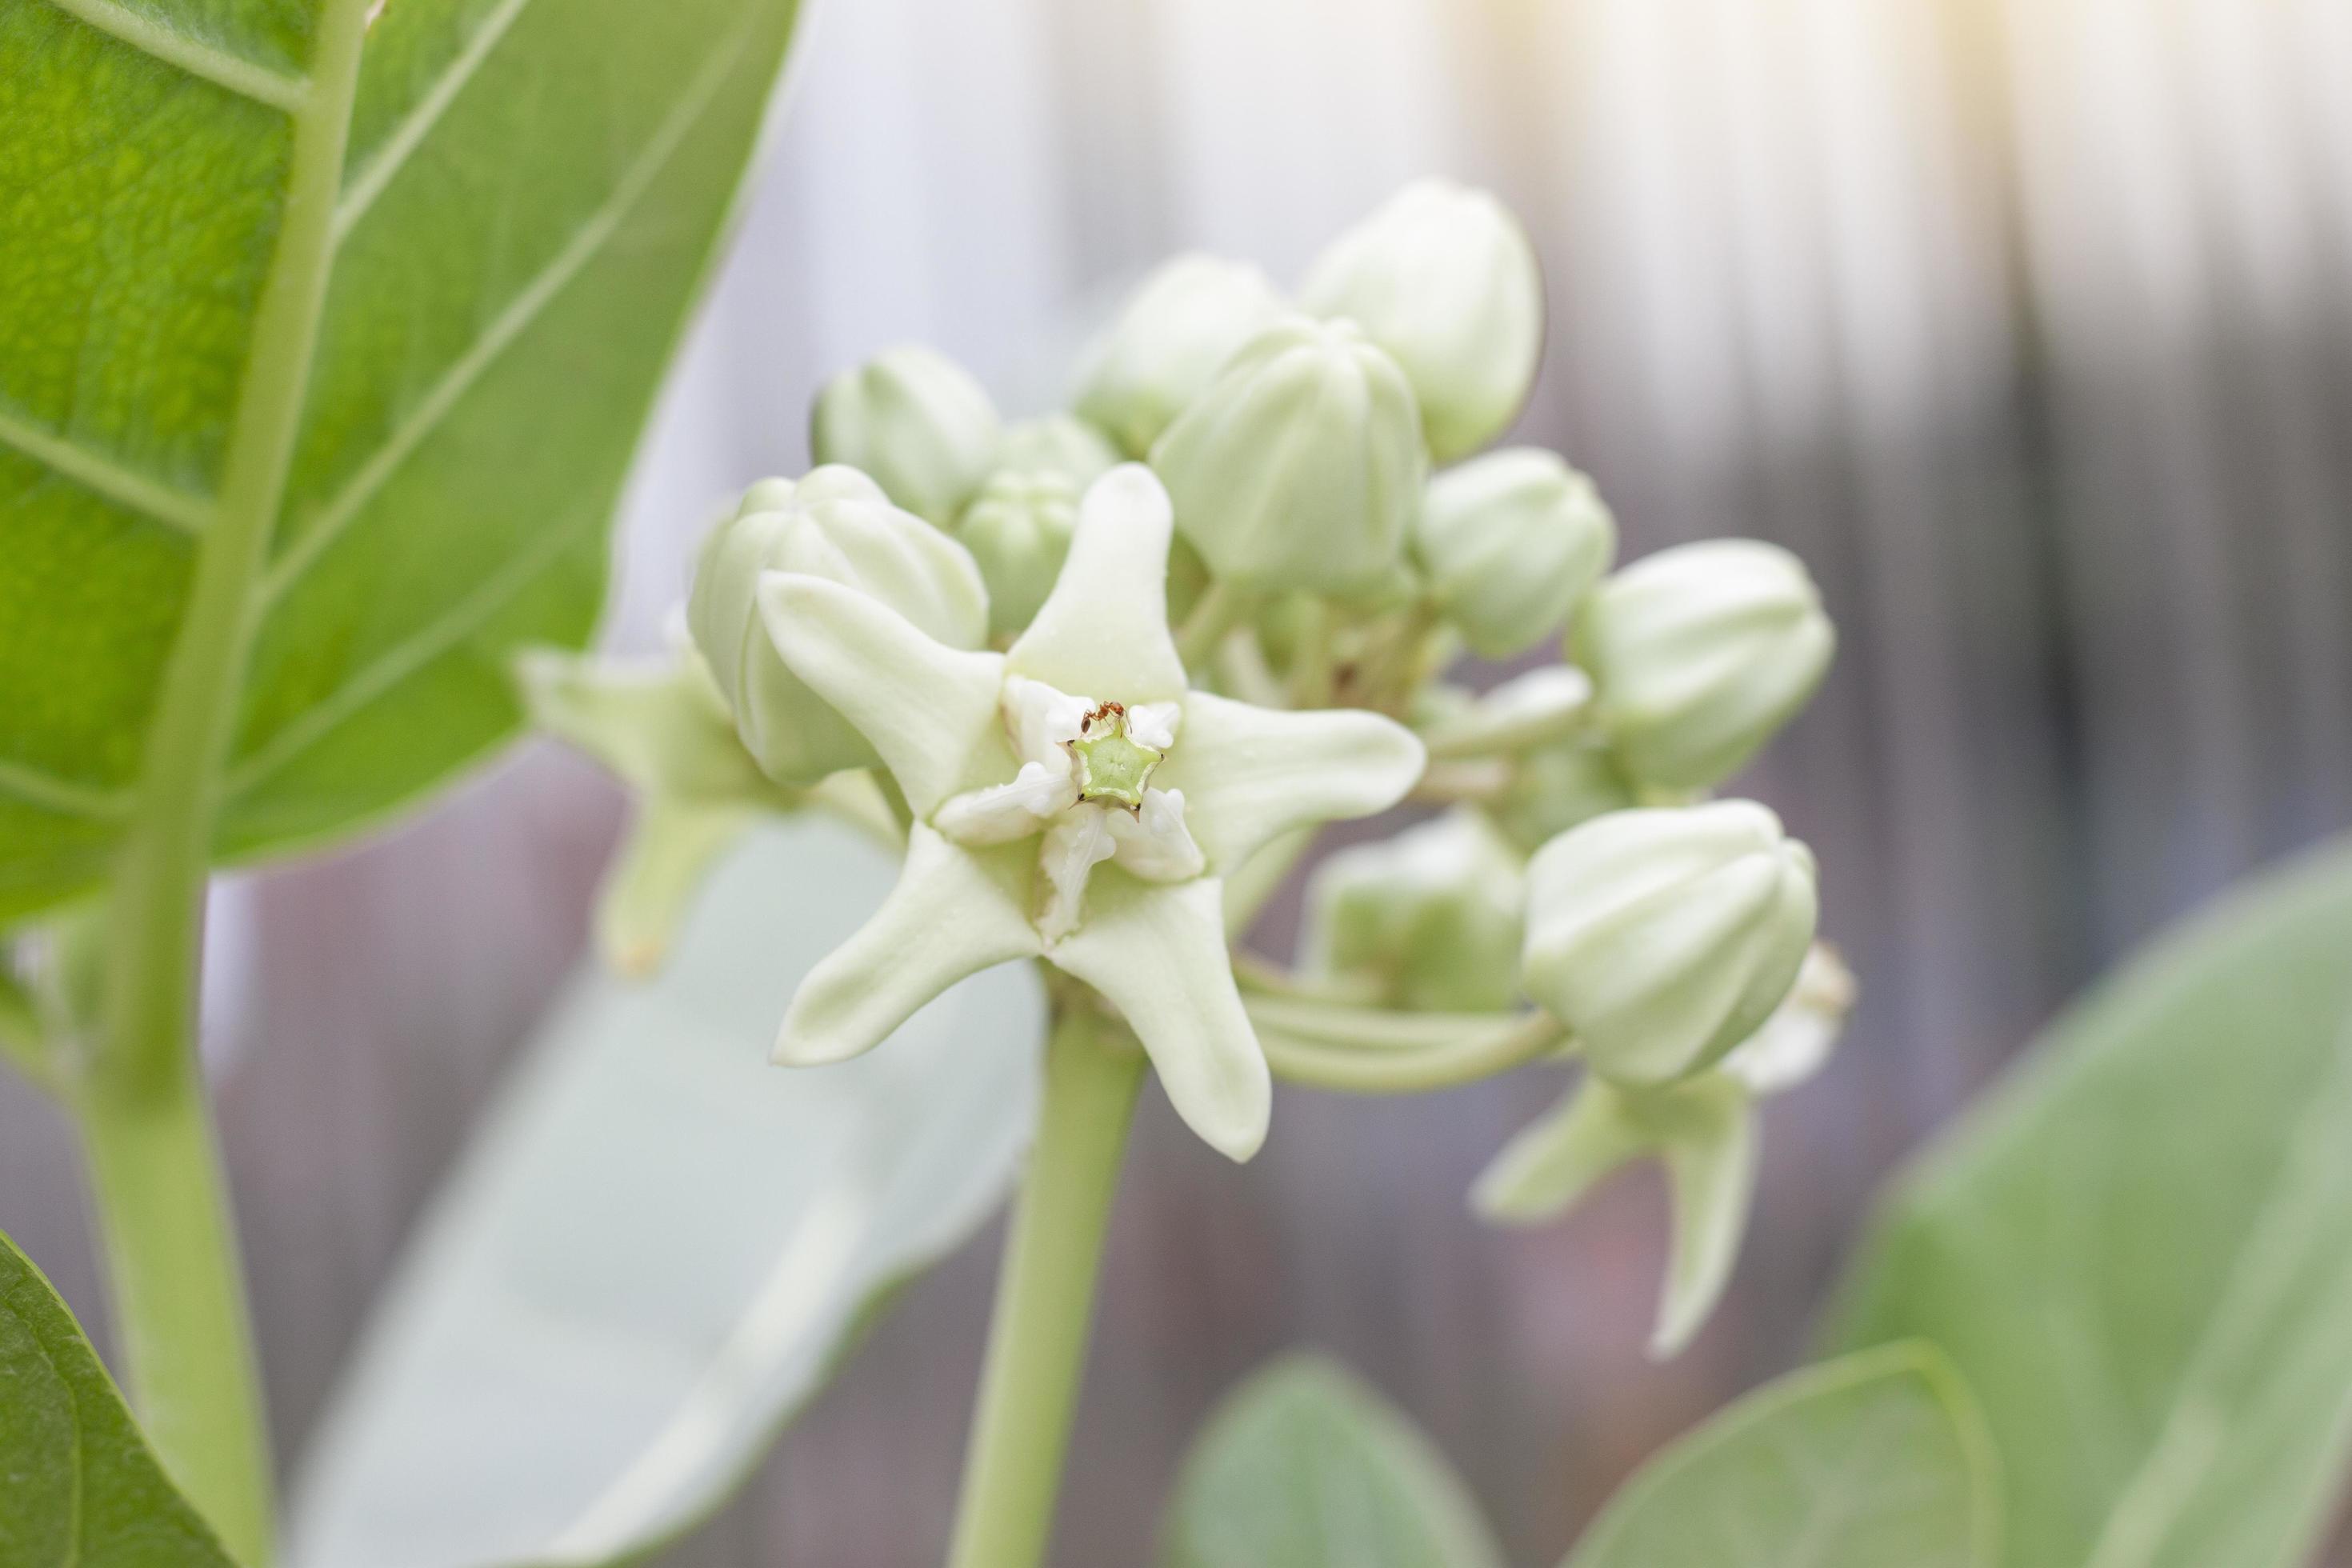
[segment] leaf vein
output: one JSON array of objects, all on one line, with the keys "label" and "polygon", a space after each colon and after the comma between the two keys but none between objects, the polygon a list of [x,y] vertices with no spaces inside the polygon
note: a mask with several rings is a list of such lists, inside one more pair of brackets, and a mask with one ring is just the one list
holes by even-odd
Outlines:
[{"label": "leaf vein", "polygon": [[200,532],[210,521],[214,509],[209,499],[138,473],[115,459],[5,413],[0,413],[0,444],[35,461],[87,489],[185,533]]},{"label": "leaf vein", "polygon": [[135,49],[236,95],[289,114],[299,111],[308,100],[311,85],[307,78],[291,76],[185,35],[113,0],[48,0],[57,9]]},{"label": "leaf vein", "polygon": [[242,798],[390,689],[455,646],[532,584],[583,536],[600,528],[604,514],[591,508],[568,526],[549,530],[447,612],[386,650],[230,771],[226,790],[231,798]]},{"label": "leaf vein", "polygon": [[430,89],[349,183],[336,210],[332,228],[335,243],[340,244],[434,127],[531,0],[501,0],[500,5],[485,19]]},{"label": "leaf vein", "polygon": [[276,603],[349,527],[410,455],[427,437],[478,380],[604,249],[717,95],[743,29],[739,28],[721,41],[635,162],[624,174],[608,198],[583,224],[561,252],[509,301],[464,355],[458,358],[266,574],[259,595],[264,606]]},{"label": "leaf vein", "polygon": [[0,759],[0,792],[47,811],[100,820],[118,818],[127,814],[131,802],[129,791],[108,790],[75,782],[13,760]]}]

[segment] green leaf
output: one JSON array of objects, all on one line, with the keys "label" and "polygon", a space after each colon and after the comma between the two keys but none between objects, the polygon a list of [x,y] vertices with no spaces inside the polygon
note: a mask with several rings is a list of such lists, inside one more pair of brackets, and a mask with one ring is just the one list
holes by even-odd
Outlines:
[{"label": "green leaf", "polygon": [[1939,1355],[1915,1344],[1884,1348],[1787,1375],[1736,1403],[1651,1461],[1612,1499],[1563,1568],[1978,1568],[1995,1561],[1999,1524],[1994,1459],[1968,1393]]},{"label": "green leaf", "polygon": [[779,1069],[766,1061],[785,1000],[801,975],[881,900],[895,860],[838,823],[804,817],[760,830],[716,872],[661,976],[641,986],[592,973],[556,1009],[400,1272],[326,1423],[295,1500],[289,1560],[304,1568],[443,1568],[523,1562],[595,1563],[628,1559],[688,1529],[719,1500],[824,1379],[893,1288],[968,1237],[1007,1191],[1034,1123],[1044,1015],[1040,989],[1027,966],[1000,967],[953,988],[870,1055],[824,1068]]},{"label": "green leaf", "polygon": [[2009,1477],[2010,1564],[2090,1563],[2095,1568],[2263,1568],[2305,1561],[2326,1522],[2352,1435],[2352,847],[2340,844],[2240,892],[2158,943],[2057,1025],[2036,1052],[1898,1187],[1849,1286],[1841,1339],[1850,1345],[1915,1335],[1939,1344],[1981,1399]]},{"label": "green leaf", "polygon": [[43,1276],[5,1236],[0,1236],[0,1562],[11,1568],[231,1568],[232,1560],[163,1471],[80,1329]]},{"label": "green leaf", "polygon": [[[222,716],[187,719],[227,743],[215,847],[242,858],[334,836],[394,809],[509,735],[518,720],[507,655],[520,643],[579,644],[602,601],[609,519],[636,434],[729,208],[793,25],[793,0],[398,0],[378,5],[352,68],[350,0],[0,0],[0,921],[45,907],[100,879],[127,826],[175,636],[251,626],[250,658]],[[195,564],[216,542],[223,553],[198,617]]]},{"label": "green leaf", "polygon": [[1294,1355],[1262,1371],[1223,1401],[1194,1444],[1164,1525],[1163,1568],[1497,1568],[1503,1559],[1468,1490],[1433,1447],[1398,1411],[1343,1368],[1320,1358]]}]

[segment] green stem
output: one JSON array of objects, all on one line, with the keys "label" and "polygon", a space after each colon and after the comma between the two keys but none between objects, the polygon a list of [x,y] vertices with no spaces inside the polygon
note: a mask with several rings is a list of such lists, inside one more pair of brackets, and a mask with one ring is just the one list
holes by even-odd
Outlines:
[{"label": "green stem", "polygon": [[1007,1242],[959,1508],[950,1568],[1034,1568],[1049,1543],[1063,1462],[1086,1351],[1101,1249],[1133,1109],[1146,1065],[1141,1053],[1083,1003],[1065,1008],[1047,1047],[1045,1093],[1039,1128]]},{"label": "green stem", "polygon": [[139,1400],[142,1426],[180,1486],[201,1509],[237,1561],[257,1565],[268,1552],[272,1525],[268,1456],[231,1212],[206,1104],[192,1068],[182,1092],[115,1094],[98,1083],[76,1100],[103,1238],[121,1355]]},{"label": "green stem", "polygon": [[273,1505],[266,1439],[234,1243],[194,1052],[205,891],[224,770],[256,622],[256,585],[281,507],[333,253],[332,226],[365,27],[366,0],[330,0],[319,25],[310,81],[292,112],[292,149],[278,239],[259,301],[215,513],[199,540],[189,596],[161,685],[132,819],[110,889],[104,1033],[80,1105],[134,1400],[152,1424],[162,1457],[234,1552],[250,1565],[268,1558]]}]

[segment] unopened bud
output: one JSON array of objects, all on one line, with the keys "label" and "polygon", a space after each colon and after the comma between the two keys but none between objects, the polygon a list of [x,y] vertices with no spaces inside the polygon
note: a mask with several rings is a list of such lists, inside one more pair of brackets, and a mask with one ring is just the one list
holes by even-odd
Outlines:
[{"label": "unopened bud", "polygon": [[1078,414],[1108,432],[1129,454],[1141,458],[1168,426],[1207,387],[1227,360],[1255,334],[1281,316],[1286,308],[1270,280],[1254,265],[1196,253],[1173,258],[1149,275],[1088,353],[1074,405]]},{"label": "unopened bud", "polygon": [[872,479],[853,468],[828,465],[795,483],[769,479],[752,488],[737,515],[717,525],[702,548],[688,607],[688,626],[735,719],[743,743],[769,776],[783,785],[807,785],[828,773],[877,762],[871,744],[782,664],[759,616],[756,589],[764,572],[783,571],[815,575],[857,588],[896,610],[934,638],[958,647],[980,647],[987,637],[988,602],[981,574],[966,550],[919,519],[891,505]]},{"label": "unopened bud", "polygon": [[1611,563],[1617,544],[1614,521],[1591,481],[1549,451],[1513,448],[1484,456],[1437,475],[1430,484],[1412,542],[1439,610],[1475,654],[1492,660],[1512,658],[1557,632]]},{"label": "unopened bud", "polygon": [[1326,860],[1310,881],[1302,952],[1307,969],[1336,977],[1368,981],[1383,1005],[1431,1011],[1484,1011],[1508,1008],[1517,995],[1517,952],[1522,935],[1524,882],[1521,858],[1475,810],[1464,806],[1387,840],[1345,848]]},{"label": "unopened bud", "polygon": [[1543,328],[1542,277],[1531,244],[1517,220],[1495,195],[1437,178],[1411,183],[1328,247],[1313,266],[1301,289],[1301,307],[1319,316],[1352,318],[1402,365],[1417,394],[1430,448],[1437,462],[1448,462],[1490,443],[1507,428],[1527,398],[1539,359]]},{"label": "unopened bud", "polygon": [[1077,516],[1079,488],[1059,471],[1003,469],[990,479],[958,522],[953,537],[970,552],[988,586],[991,632],[999,637],[1018,632],[1030,623],[1046,598],[1066,559]]},{"label": "unopened bud", "polygon": [[998,416],[980,382],[952,361],[928,347],[908,345],[888,350],[830,381],[816,399],[811,426],[812,452],[818,465],[847,464],[871,476],[894,503],[943,528],[949,524],[995,465],[1002,437]]},{"label": "unopened bud", "polygon": [[1593,819],[1555,839],[1536,854],[1528,868],[1528,922],[1521,980],[1526,992],[1570,1026],[1593,1069],[1612,1079],[1654,1083],[1674,1079],[1710,1065],[1758,1029],[1790,993],[1813,935],[1817,916],[1816,868],[1809,849],[1785,836],[1775,814],[1752,801],[1725,801],[1686,807],[1625,810]]},{"label": "unopened bud", "polygon": [[1013,422],[1005,427],[997,463],[997,472],[1061,475],[1079,493],[1120,460],[1120,455],[1102,431],[1085,420],[1068,414],[1054,414]]},{"label": "unopened bud", "polygon": [[1151,458],[1172,499],[1177,526],[1221,579],[1268,592],[1293,590],[1348,596],[1387,589],[1399,576],[1404,538],[1421,502],[1428,466],[1412,392],[1396,363],[1351,323],[1292,317],[1264,331],[1235,355],[1212,386],[1159,438]]},{"label": "unopened bud", "polygon": [[1601,721],[1612,736],[1628,772],[1642,784],[1676,789],[1709,788],[1738,772],[1815,690],[1832,658],[1835,634],[1801,561],[1778,545],[1727,538],[1680,546],[1645,557],[1604,579],[1580,610],[1571,635],[1572,654],[1596,679]]}]

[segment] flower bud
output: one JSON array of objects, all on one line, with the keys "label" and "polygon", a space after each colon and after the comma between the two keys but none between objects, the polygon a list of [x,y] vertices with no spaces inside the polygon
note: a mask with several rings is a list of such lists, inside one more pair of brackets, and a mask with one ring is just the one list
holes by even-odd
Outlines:
[{"label": "flower bud", "polygon": [[1737,772],[1811,696],[1830,664],[1835,634],[1801,561],[1780,546],[1751,540],[1722,539],[1679,546],[1650,555],[1604,579],[1580,610],[1571,635],[1572,654],[1597,681],[1600,721],[1612,736],[1628,772],[1642,784],[1675,789],[1711,787]]},{"label": "flower bud", "polygon": [[741,741],[771,779],[789,786],[805,785],[840,769],[870,765],[877,759],[867,741],[786,668],[764,631],[755,595],[761,574],[779,570],[816,575],[856,587],[893,608],[936,639],[959,647],[977,647],[985,641],[989,608],[981,574],[966,550],[920,520],[891,505],[872,479],[852,468],[827,465],[797,481],[764,480],[749,490],[736,515],[719,523],[702,547],[688,606],[688,626],[730,709]]},{"label": "flower bud", "polygon": [[1006,426],[997,462],[997,470],[1033,474],[1052,472],[1063,476],[1079,493],[1120,460],[1119,454],[1099,428],[1069,414],[1055,414],[1014,422]]},{"label": "flower bud", "polygon": [[1285,312],[1281,298],[1265,274],[1254,265],[1196,253],[1175,257],[1146,277],[1113,323],[1090,348],[1074,405],[1077,413],[1108,433],[1129,455],[1142,457],[1165,428],[1203,391],[1234,353]]},{"label": "flower bud", "polygon": [[1328,247],[1312,267],[1301,289],[1301,307],[1319,316],[1351,318],[1402,364],[1416,393],[1432,454],[1441,464],[1465,455],[1494,440],[1507,428],[1528,395],[1540,353],[1543,326],[1542,279],[1531,244],[1517,219],[1495,195],[1437,178],[1412,182]]},{"label": "flower bud", "polygon": [[1388,587],[1400,573],[1403,541],[1421,501],[1428,465],[1412,389],[1395,363],[1352,324],[1290,317],[1252,340],[1153,446],[1151,460],[1172,497],[1177,530],[1196,547],[1217,576],[1248,587],[1355,596]]},{"label": "flower bud", "polygon": [[1464,806],[1387,840],[1342,849],[1324,862],[1309,883],[1302,955],[1309,972],[1366,981],[1385,1005],[1435,1011],[1484,1011],[1508,1008],[1517,995],[1517,950],[1521,940],[1524,884],[1521,858],[1476,812]]},{"label": "flower bud", "polygon": [[910,345],[887,350],[863,365],[834,377],[820,393],[812,414],[812,453],[818,465],[848,465],[871,476],[896,504],[941,527],[949,525],[995,464],[1002,437],[998,417],[985,390],[971,374],[947,357],[927,347]]},{"label": "flower bud", "polygon": [[1637,1083],[1668,1081],[1708,1066],[1758,1029],[1790,993],[1811,940],[1817,917],[1816,868],[1809,849],[1785,836],[1775,814],[1753,802],[1726,801],[1688,807],[1626,810],[1592,819],[1546,845],[1530,861],[1522,982],[1527,994],[1558,1016],[1574,1033],[1593,1069],[1611,1079]]},{"label": "flower bud", "polygon": [[953,537],[970,552],[988,586],[991,634],[1003,637],[1024,628],[1041,607],[1066,560],[1077,515],[1080,489],[1059,470],[1016,471],[1007,468],[992,476],[958,522]]},{"label": "flower bud", "polygon": [[1524,652],[1566,624],[1570,611],[1607,569],[1615,552],[1616,524],[1591,481],[1552,453],[1534,448],[1513,448],[1486,455],[1437,475],[1430,483],[1412,542],[1441,614],[1461,632],[1469,650],[1484,658],[1505,659]]}]

